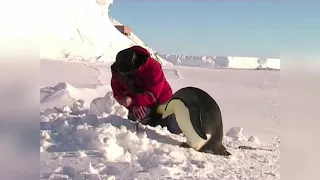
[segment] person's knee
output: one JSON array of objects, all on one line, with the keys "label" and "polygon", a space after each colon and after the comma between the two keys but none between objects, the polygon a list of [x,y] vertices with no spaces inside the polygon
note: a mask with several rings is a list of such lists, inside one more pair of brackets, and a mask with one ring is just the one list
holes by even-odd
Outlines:
[{"label": "person's knee", "polygon": [[166,120],[167,127],[168,131],[174,134],[178,134],[182,133],[182,132],[177,122],[174,114],[173,114],[169,116],[168,116]]},{"label": "person's knee", "polygon": [[174,125],[171,129],[171,133],[175,134],[179,134],[182,133],[182,132],[179,126],[178,125]]}]

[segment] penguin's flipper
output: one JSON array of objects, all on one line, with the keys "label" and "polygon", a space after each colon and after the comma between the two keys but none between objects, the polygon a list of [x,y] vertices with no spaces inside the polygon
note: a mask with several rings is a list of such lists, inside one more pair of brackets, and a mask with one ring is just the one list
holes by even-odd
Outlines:
[{"label": "penguin's flipper", "polygon": [[192,107],[189,109],[190,119],[190,120],[196,132],[202,139],[206,140],[208,139],[205,133],[204,134],[204,130],[202,124],[201,111],[199,107],[195,106],[196,107]]}]

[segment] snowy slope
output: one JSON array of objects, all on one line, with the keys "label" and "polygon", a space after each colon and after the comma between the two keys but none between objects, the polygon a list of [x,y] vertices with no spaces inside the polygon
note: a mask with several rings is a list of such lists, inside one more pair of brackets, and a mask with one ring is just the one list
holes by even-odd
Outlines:
[{"label": "snowy slope", "polygon": [[[229,158],[225,158],[197,152],[191,149],[180,148],[176,145],[186,140],[182,136],[170,134],[165,128],[141,126],[137,133],[134,125],[125,118],[127,111],[115,101],[110,90],[110,85],[104,84],[110,81],[110,68],[108,64],[78,63],[43,60],[41,64],[41,85],[40,94],[41,100],[40,123],[41,128],[40,153],[40,179],[121,179],[125,180],[136,179],[177,179],[181,180],[220,179],[253,179],[257,180],[280,179],[280,120],[278,116],[279,100],[279,83],[280,79],[278,71],[248,71],[244,70],[236,71],[225,69],[206,69],[202,68],[177,66],[165,67],[165,75],[175,91],[182,87],[190,85],[199,87],[205,90],[216,99],[222,110],[225,136],[223,141],[227,148],[233,155]],[[253,147],[264,148],[268,150],[246,150],[236,149],[240,145],[248,145]]]},{"label": "snowy slope", "polygon": [[265,68],[273,69],[280,69],[280,59],[272,58],[268,58],[248,57],[244,57],[222,56],[192,56],[178,55],[160,54],[161,57],[175,65],[184,66],[206,67],[213,68],[226,68],[249,69]]},{"label": "snowy slope", "polygon": [[[132,38],[126,37],[115,28],[109,17],[109,7],[113,2],[113,0],[48,0],[44,2],[46,7],[40,17],[42,25],[41,40],[40,59],[69,60],[99,61],[102,62],[113,62],[118,51],[127,47],[134,45],[140,45],[144,46],[143,42],[133,34]],[[159,61],[163,64],[171,64],[160,58]],[[153,50],[149,48],[151,53],[156,54]]]}]

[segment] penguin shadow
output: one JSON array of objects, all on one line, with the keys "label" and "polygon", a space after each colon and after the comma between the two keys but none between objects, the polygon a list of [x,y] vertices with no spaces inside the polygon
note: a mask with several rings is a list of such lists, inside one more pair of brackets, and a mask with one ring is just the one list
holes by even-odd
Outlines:
[{"label": "penguin shadow", "polygon": [[146,133],[147,137],[152,140],[155,140],[161,143],[166,144],[175,145],[173,146],[179,145],[182,143],[178,141],[177,140],[170,137],[171,136],[159,134],[156,130],[150,128],[152,128],[152,127],[148,125],[139,125],[138,127],[138,131],[136,128],[136,123],[127,119],[124,119],[118,116],[114,115],[111,115],[103,119],[103,123],[109,123],[114,126],[118,128],[121,128],[121,126],[125,126],[127,129],[128,130],[132,132],[136,132],[138,136],[139,136],[144,133]]}]

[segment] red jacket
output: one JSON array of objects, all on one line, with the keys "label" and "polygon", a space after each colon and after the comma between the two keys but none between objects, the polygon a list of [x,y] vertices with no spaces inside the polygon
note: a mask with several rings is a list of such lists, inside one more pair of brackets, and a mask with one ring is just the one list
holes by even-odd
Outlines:
[{"label": "red jacket", "polygon": [[[147,56],[146,62],[136,69],[136,77],[133,82],[137,85],[142,88],[142,93],[133,93],[130,89],[130,85],[126,85],[114,72],[112,75],[111,81],[111,85],[113,92],[114,97],[117,101],[121,100],[125,96],[130,96],[133,100],[133,105],[139,107],[143,106],[148,107],[155,105],[159,105],[164,103],[170,99],[172,95],[172,90],[164,75],[162,68],[160,63],[153,59],[150,54],[147,50],[139,46],[132,46],[131,48],[138,54],[142,55]],[[131,109],[131,107],[128,108]]]}]

